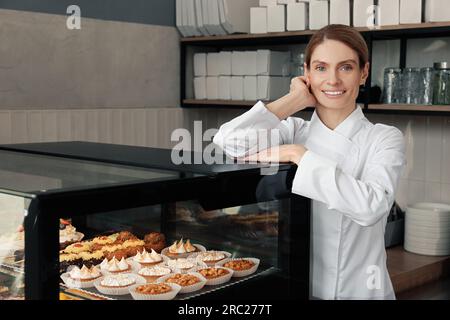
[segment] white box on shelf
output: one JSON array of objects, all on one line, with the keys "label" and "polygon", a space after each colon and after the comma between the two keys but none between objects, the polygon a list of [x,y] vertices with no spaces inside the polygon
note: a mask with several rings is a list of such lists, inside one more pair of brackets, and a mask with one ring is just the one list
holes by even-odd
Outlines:
[{"label": "white box on shelf", "polygon": [[443,22],[450,21],[450,16],[449,1],[447,0],[425,0],[425,21],[428,22]]},{"label": "white box on shelf", "polygon": [[247,76],[256,76],[257,74],[257,51],[246,51],[244,55],[244,75]]},{"label": "white box on shelf", "polygon": [[286,31],[286,9],[284,5],[277,5],[273,6],[268,6],[267,9],[267,32],[282,32]]},{"label": "white box on shelf", "polygon": [[244,100],[249,101],[256,101],[257,99],[257,77],[255,76],[245,76],[244,79]]},{"label": "white box on shelf", "polygon": [[353,0],[353,27],[374,27],[375,23],[374,0]]},{"label": "white box on shelf", "polygon": [[277,0],[259,0],[259,6],[262,7],[266,7],[270,6],[277,5]]},{"label": "white box on shelf", "polygon": [[240,100],[240,101],[244,100],[244,77],[242,76],[232,76],[231,79],[231,99],[234,100]]},{"label": "white box on shelf", "polygon": [[206,94],[206,77],[195,77],[194,80],[194,95],[195,99],[202,100],[206,99],[207,95]]},{"label": "white box on shelf", "polygon": [[267,8],[265,7],[252,7],[250,10],[250,33],[253,34],[260,34],[267,33]]},{"label": "white box on shelf", "polygon": [[309,3],[309,28],[312,30],[317,30],[322,28],[329,24],[329,2],[324,0],[311,0]]},{"label": "white box on shelf", "polygon": [[231,74],[234,76],[241,76],[245,75],[245,51],[233,51],[231,55],[232,67]]},{"label": "white box on shelf", "polygon": [[376,24],[380,26],[397,25],[399,24],[400,6],[400,0],[378,0],[378,13],[376,16]]},{"label": "white box on shelf", "polygon": [[230,51],[220,51],[219,54],[218,62],[219,64],[218,69],[219,67],[219,75],[223,75],[230,76],[232,73],[232,52]]},{"label": "white box on shelf", "polygon": [[218,98],[218,77],[206,77],[206,96],[208,100],[217,100]]},{"label": "white box on shelf", "polygon": [[196,77],[199,76],[206,76],[207,74],[207,54],[205,53],[195,53],[194,56],[194,74]]},{"label": "white box on shelf", "polygon": [[220,76],[218,82],[218,98],[222,100],[231,100],[231,76]]},{"label": "white box on shelf", "polygon": [[422,21],[422,0],[400,0],[400,24],[408,24],[421,23]]},{"label": "white box on shelf", "polygon": [[281,97],[289,92],[290,82],[291,79],[288,77],[286,77],[260,76],[257,76],[257,91],[258,89],[257,99],[264,100],[275,100]]},{"label": "white box on shelf", "polygon": [[298,2],[295,0],[277,0],[277,3],[281,5],[285,5],[294,3]]},{"label": "white box on shelf", "polygon": [[287,4],[287,22],[286,29],[289,31],[300,31],[305,30],[309,28],[309,4],[304,2],[299,3]]},{"label": "white box on shelf", "polygon": [[330,0],[330,24],[341,24],[350,26],[351,22],[350,17],[351,9],[351,5],[350,0]]},{"label": "white box on shelf", "polygon": [[257,0],[219,0],[219,11],[221,19],[221,23],[224,29],[230,34],[238,32],[241,33],[250,33],[250,8],[258,5],[259,1]]},{"label": "white box on shelf", "polygon": [[219,53],[217,52],[212,52],[207,54],[207,75],[210,76],[218,76],[219,74]]},{"label": "white box on shelf", "polygon": [[285,76],[289,75],[290,59],[291,55],[290,51],[283,52],[279,51],[275,51],[260,49],[262,50],[257,50],[257,75],[278,76]]}]

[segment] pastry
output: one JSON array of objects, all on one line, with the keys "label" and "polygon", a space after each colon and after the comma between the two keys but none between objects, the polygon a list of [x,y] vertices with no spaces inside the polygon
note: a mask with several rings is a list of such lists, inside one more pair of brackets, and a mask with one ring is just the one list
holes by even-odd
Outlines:
[{"label": "pastry", "polygon": [[168,266],[181,271],[185,271],[185,272],[197,265],[196,261],[194,259],[188,258],[177,258],[179,259],[168,260],[167,263]]},{"label": "pastry", "polygon": [[136,283],[136,280],[132,275],[128,274],[116,274],[118,275],[113,275],[105,276],[100,282],[100,286],[106,287],[109,288],[122,288],[130,286]]},{"label": "pastry", "polygon": [[108,261],[106,257],[100,265],[101,270],[104,271],[109,272],[114,274],[127,272],[130,271],[131,267],[125,260],[123,257],[119,262],[114,256],[113,259]]},{"label": "pastry", "polygon": [[127,257],[130,257],[136,255],[136,254],[144,249],[144,244],[146,243],[142,240],[137,239],[134,239],[130,240],[126,240],[122,245],[123,249],[127,252]]},{"label": "pastry", "polygon": [[207,268],[199,270],[198,272],[207,279],[214,279],[229,274],[229,271],[223,268],[219,268],[211,267],[212,268]]},{"label": "pastry", "polygon": [[170,246],[165,254],[168,256],[172,257],[176,257],[181,254],[190,253],[192,253],[198,251],[198,248],[194,246],[191,244],[189,239],[184,243],[182,238],[180,241],[176,241]]},{"label": "pastry", "polygon": [[102,251],[95,251],[93,252],[82,252],[79,254],[79,258],[80,256],[82,260],[82,263],[88,267],[94,266],[99,264],[100,263],[101,263],[104,258],[104,255]]},{"label": "pastry", "polygon": [[90,247],[90,243],[86,242],[77,242],[66,247],[64,250],[65,253],[78,253],[90,251],[91,245]]},{"label": "pastry", "polygon": [[125,249],[121,249],[113,251],[109,252],[109,251],[104,252],[104,256],[109,260],[111,260],[114,258],[120,260],[123,258],[125,258],[125,260],[128,256],[128,251]]},{"label": "pastry", "polygon": [[135,235],[128,231],[122,231],[121,233],[120,231],[116,239],[116,242],[121,243],[122,243],[128,240],[136,240],[138,239]]},{"label": "pastry", "polygon": [[133,256],[133,261],[137,262],[138,263],[142,266],[152,266],[160,263],[164,261],[163,260],[162,256],[152,249],[151,253],[148,252],[144,249],[142,253],[138,251],[134,257]]},{"label": "pastry", "polygon": [[193,275],[177,273],[172,276],[168,277],[165,281],[167,283],[174,283],[179,285],[183,287],[193,285],[200,282],[201,280],[197,277]]},{"label": "pastry", "polygon": [[100,271],[94,266],[90,268],[89,268],[84,265],[81,269],[77,267],[74,267],[69,273],[69,277],[74,280],[84,282],[91,281],[100,277],[101,275]]},{"label": "pastry", "polygon": [[136,287],[136,292],[142,294],[147,294],[154,295],[167,293],[171,291],[172,291],[172,287],[164,283],[157,284],[151,283],[143,285]]},{"label": "pastry", "polygon": [[156,265],[158,266],[149,267],[145,267],[139,270],[138,274],[143,277],[148,281],[146,282],[151,282],[156,281],[159,277],[170,274],[173,271],[169,268],[164,266]]},{"label": "pastry", "polygon": [[80,241],[84,235],[76,231],[76,229],[68,220],[60,219],[60,228],[59,235],[60,249],[64,249],[66,247],[70,244]]},{"label": "pastry", "polygon": [[226,258],[227,257],[224,252],[220,251],[216,251],[210,250],[211,251],[200,252],[196,257],[196,259],[207,264],[214,264]]},{"label": "pastry", "polygon": [[144,245],[146,250],[149,251],[154,250],[158,253],[160,253],[162,249],[166,247],[166,242],[165,237],[163,234],[156,232],[152,232],[146,235],[145,235],[144,239],[145,245]]},{"label": "pastry", "polygon": [[101,236],[99,237],[95,237],[92,241],[93,244],[103,245],[110,244],[114,243],[116,239],[116,237],[105,236]]},{"label": "pastry", "polygon": [[80,254],[74,254],[60,253],[60,273],[62,273],[66,272],[67,268],[72,265],[74,265],[80,267],[82,266],[82,258],[78,255]]},{"label": "pastry", "polygon": [[247,270],[251,268],[255,265],[252,261],[244,259],[237,259],[235,260],[229,261],[224,264],[223,266],[227,268],[229,268],[236,271],[240,271]]}]

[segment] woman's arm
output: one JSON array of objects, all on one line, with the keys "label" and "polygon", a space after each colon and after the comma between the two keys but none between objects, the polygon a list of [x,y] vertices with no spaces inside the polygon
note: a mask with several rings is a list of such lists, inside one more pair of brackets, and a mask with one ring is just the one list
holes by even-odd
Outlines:
[{"label": "woman's arm", "polygon": [[315,105],[315,99],[310,93],[304,79],[298,78],[292,80],[289,94],[266,106],[260,101],[251,109],[242,115],[222,125],[214,138],[213,142],[223,149],[226,154],[233,157],[241,157],[249,155],[274,146],[293,142],[295,134],[301,134],[305,121],[299,118],[294,118],[284,119],[297,112],[309,106]]},{"label": "woman's arm", "polygon": [[397,129],[389,127],[389,130],[384,130],[377,142],[376,152],[367,162],[360,179],[357,179],[337,168],[337,163],[310,151],[306,152],[301,159],[293,183],[292,192],[327,204],[328,208],[338,210],[357,223],[363,226],[369,226],[374,224],[386,214],[388,213],[394,201],[396,188],[406,161],[405,160],[404,141],[402,133]]}]

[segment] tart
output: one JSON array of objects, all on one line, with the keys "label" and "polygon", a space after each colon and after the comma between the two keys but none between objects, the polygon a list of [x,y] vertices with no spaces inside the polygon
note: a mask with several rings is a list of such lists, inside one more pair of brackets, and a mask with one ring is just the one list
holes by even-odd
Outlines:
[{"label": "tart", "polygon": [[182,238],[180,241],[175,241],[170,247],[165,250],[165,255],[175,258],[181,255],[193,253],[199,251],[199,249],[191,244],[189,239],[184,243]]},{"label": "tart", "polygon": [[137,287],[135,289],[137,293],[144,294],[152,294],[150,295],[163,294],[172,291],[172,287],[164,283],[158,283],[160,284],[152,283],[148,283],[150,284],[141,285]]},{"label": "tart", "polygon": [[186,272],[188,271],[197,265],[197,264],[196,260],[189,258],[179,258],[177,259],[169,260],[167,261],[167,265],[172,268],[178,270],[182,272]]},{"label": "tart", "polygon": [[164,261],[162,256],[152,249],[150,254],[149,252],[148,252],[144,249],[142,253],[138,251],[134,257],[133,256],[133,261],[140,264],[141,266],[146,267],[153,266],[159,264]]},{"label": "tart", "polygon": [[143,277],[148,281],[146,282],[151,282],[156,281],[159,277],[167,275],[171,273],[172,271],[170,268],[163,266],[156,265],[158,266],[149,267],[145,267],[139,270],[138,274]]},{"label": "tart", "polygon": [[174,283],[179,285],[182,287],[190,286],[201,282],[201,279],[193,275],[189,274],[184,274],[178,273],[171,276],[166,279],[165,280],[166,283]]},{"label": "tart", "polygon": [[105,277],[100,281],[99,285],[103,287],[112,288],[124,288],[132,285],[136,283],[136,278],[129,274],[121,274],[117,275],[110,275]]},{"label": "tart", "polygon": [[201,252],[196,255],[195,257],[198,261],[206,263],[208,265],[212,265],[229,257],[232,254],[222,251],[215,251],[211,250],[209,251]]},{"label": "tart", "polygon": [[124,258],[122,258],[119,262],[114,256],[113,259],[109,260],[105,258],[101,264],[100,265],[101,270],[109,273],[114,274],[129,272],[131,270],[131,266],[126,262]]},{"label": "tart", "polygon": [[248,270],[255,266],[255,263],[249,260],[243,259],[236,259],[227,262],[223,264],[224,267],[229,268],[236,271],[241,271]]},{"label": "tart", "polygon": [[90,250],[90,244],[87,242],[76,242],[78,243],[74,243],[66,247],[64,250],[65,253],[77,253],[86,252]]},{"label": "tart", "polygon": [[200,269],[198,272],[207,279],[213,279],[224,276],[228,275],[230,273],[227,269],[223,268],[219,268],[211,267],[212,268],[208,268]]},{"label": "tart", "polygon": [[90,268],[89,268],[84,265],[81,269],[77,267],[74,267],[69,273],[69,277],[73,280],[77,281],[86,282],[94,280],[100,277],[101,275],[100,271],[94,266]]}]

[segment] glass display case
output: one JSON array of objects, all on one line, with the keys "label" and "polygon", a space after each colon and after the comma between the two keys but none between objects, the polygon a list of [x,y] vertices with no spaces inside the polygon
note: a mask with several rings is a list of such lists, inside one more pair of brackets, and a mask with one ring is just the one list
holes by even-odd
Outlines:
[{"label": "glass display case", "polygon": [[279,165],[271,175],[261,175],[261,169],[271,167],[269,164],[176,165],[172,163],[170,150],[81,142],[0,145],[0,299],[152,299],[156,293],[150,290],[168,290],[176,293],[169,299],[213,299],[242,298],[309,299],[309,254],[310,200],[290,193],[290,189],[296,167],[292,165]]}]

